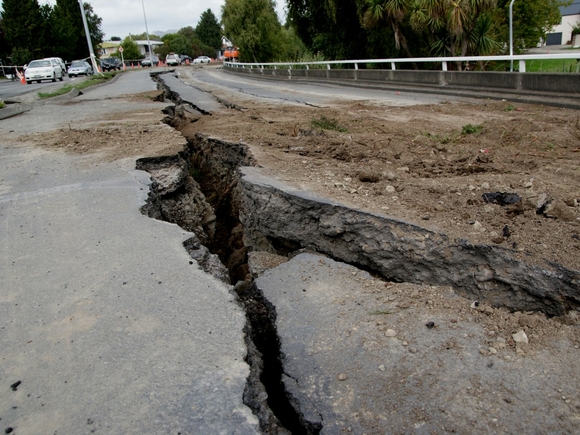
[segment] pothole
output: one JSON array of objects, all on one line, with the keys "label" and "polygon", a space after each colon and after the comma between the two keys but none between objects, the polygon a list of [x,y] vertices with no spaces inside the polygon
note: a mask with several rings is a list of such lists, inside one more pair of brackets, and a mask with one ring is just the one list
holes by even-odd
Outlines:
[{"label": "pothole", "polygon": [[[265,252],[286,256],[298,250],[307,249],[375,273],[389,281],[452,285],[461,294],[514,310],[538,310],[556,316],[579,306],[577,290],[580,279],[577,272],[555,265],[545,268],[527,264],[510,256],[509,250],[485,245],[473,245],[465,241],[451,241],[443,234],[426,230],[413,224],[355,210],[269,183],[260,178],[259,171],[251,169],[256,163],[245,144],[225,142],[196,133],[181,153],[175,156],[139,160],[136,168],[150,171],[153,181],[149,200],[143,211],[149,216],[175,223],[196,235],[184,244],[189,253],[205,270],[234,285],[248,318],[246,333],[251,376],[244,397],[245,402],[259,417],[263,433],[318,433],[321,429],[320,423],[307,421],[299,412],[299,406],[285,390],[281,381],[283,358],[275,326],[275,309],[254,285],[248,261],[248,252]],[[179,129],[180,122],[192,122],[189,111],[178,105],[167,110],[169,124]],[[239,172],[242,167],[245,175],[242,179]]]}]

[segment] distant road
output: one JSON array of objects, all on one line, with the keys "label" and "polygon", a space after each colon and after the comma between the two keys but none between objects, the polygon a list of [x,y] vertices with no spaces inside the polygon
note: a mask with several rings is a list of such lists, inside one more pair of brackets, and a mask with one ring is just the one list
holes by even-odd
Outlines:
[{"label": "distant road", "polygon": [[[63,82],[57,81],[55,84],[51,81],[43,81],[39,84],[35,82],[31,84],[22,84],[18,79],[13,81],[7,80],[0,80],[0,100],[8,100],[33,91],[41,92],[45,88],[60,83],[73,82],[78,79],[71,79],[65,75]],[[82,77],[80,80],[85,80]]]},{"label": "distant road", "polygon": [[377,89],[366,87],[344,86],[326,82],[306,83],[302,81],[276,80],[263,80],[230,74],[221,69],[211,66],[199,68],[179,68],[180,79],[194,86],[216,88],[239,94],[244,97],[262,99],[266,101],[314,105],[326,105],[338,100],[365,101],[378,101],[395,106],[404,106],[420,104],[437,104],[443,101],[467,101],[474,102],[474,98],[463,96],[441,95],[423,92],[419,89],[414,91],[387,89]]}]

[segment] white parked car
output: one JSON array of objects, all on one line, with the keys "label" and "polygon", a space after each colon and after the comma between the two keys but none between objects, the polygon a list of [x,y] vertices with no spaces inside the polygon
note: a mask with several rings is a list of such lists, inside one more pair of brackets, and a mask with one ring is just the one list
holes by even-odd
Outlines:
[{"label": "white parked car", "polygon": [[171,53],[166,56],[165,62],[167,65],[168,66],[178,66],[181,62],[179,55],[172,53]]},{"label": "white parked car", "polygon": [[25,79],[28,85],[35,81],[39,83],[43,80],[52,80],[54,83],[58,78],[61,82],[63,79],[63,72],[60,64],[55,59],[42,59],[38,60],[34,60],[29,63],[25,71]]},{"label": "white parked car", "polygon": [[50,57],[52,58],[44,58],[44,60],[55,60],[61,67],[64,76],[66,74],[67,70],[66,66],[62,58],[54,57]]},{"label": "white parked car", "polygon": [[195,64],[199,64],[208,63],[208,65],[211,61],[211,59],[209,57],[205,56],[200,56],[193,60],[194,65]]}]

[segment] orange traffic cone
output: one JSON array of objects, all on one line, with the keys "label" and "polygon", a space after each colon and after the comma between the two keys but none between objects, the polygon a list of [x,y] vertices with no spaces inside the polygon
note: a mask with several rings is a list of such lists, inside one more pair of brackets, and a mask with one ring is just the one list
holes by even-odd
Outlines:
[{"label": "orange traffic cone", "polygon": [[26,84],[26,78],[25,80],[24,70],[22,73],[16,69],[16,74],[17,76],[20,80],[21,84]]},{"label": "orange traffic cone", "polygon": [[135,64],[131,63],[131,69],[134,69],[134,65]]}]

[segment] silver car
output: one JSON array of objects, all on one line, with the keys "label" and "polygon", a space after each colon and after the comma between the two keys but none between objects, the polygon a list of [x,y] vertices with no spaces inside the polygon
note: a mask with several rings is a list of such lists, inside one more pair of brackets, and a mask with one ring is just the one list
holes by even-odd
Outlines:
[{"label": "silver car", "polygon": [[142,60],[140,64],[144,67],[158,66],[159,62],[159,60],[158,56],[154,55],[150,55]]},{"label": "silver car", "polygon": [[31,61],[27,66],[25,70],[25,79],[28,85],[35,81],[39,83],[43,80],[51,80],[56,83],[56,79],[63,80],[63,72],[60,64],[55,59],[40,59]]},{"label": "silver car", "polygon": [[73,77],[81,75],[85,75],[87,76],[93,74],[93,70],[91,66],[88,62],[80,60],[76,60],[78,61],[73,61],[68,69],[68,76]]}]

